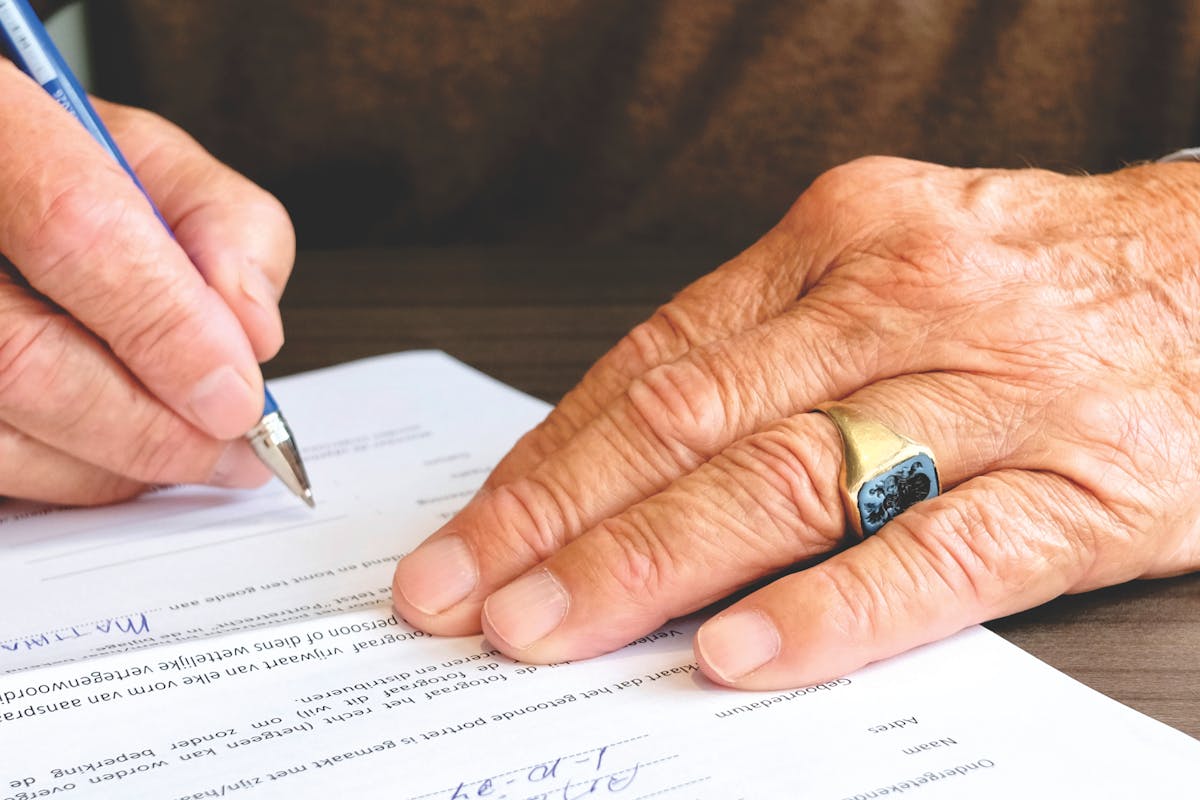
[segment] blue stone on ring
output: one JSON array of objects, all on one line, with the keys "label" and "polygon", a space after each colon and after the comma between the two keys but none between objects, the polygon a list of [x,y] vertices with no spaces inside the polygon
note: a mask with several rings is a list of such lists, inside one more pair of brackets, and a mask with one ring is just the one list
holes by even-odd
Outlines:
[{"label": "blue stone on ring", "polygon": [[872,535],[885,524],[916,503],[937,496],[940,490],[937,472],[931,458],[925,454],[918,454],[899,463],[865,482],[858,493],[857,503],[864,535]]},{"label": "blue stone on ring", "polygon": [[889,428],[852,406],[832,402],[819,405],[814,409],[829,418],[838,430],[843,443],[843,459],[839,473],[839,488],[850,529],[860,537],[870,536],[914,504],[937,496],[941,490],[935,458],[929,448]]}]

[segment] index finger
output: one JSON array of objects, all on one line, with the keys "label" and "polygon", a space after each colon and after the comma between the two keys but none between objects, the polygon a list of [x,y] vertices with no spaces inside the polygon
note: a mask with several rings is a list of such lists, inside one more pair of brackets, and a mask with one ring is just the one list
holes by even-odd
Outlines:
[{"label": "index finger", "polygon": [[216,438],[229,439],[246,432],[261,417],[263,385],[251,345],[230,309],[206,282],[152,211],[150,204],[120,167],[108,157],[86,131],[33,82],[10,63],[0,63],[0,93],[7,99],[0,111],[0,127],[7,132],[0,143],[0,249],[17,266],[31,286],[55,302],[107,343],[117,357],[156,395],[181,416]]}]

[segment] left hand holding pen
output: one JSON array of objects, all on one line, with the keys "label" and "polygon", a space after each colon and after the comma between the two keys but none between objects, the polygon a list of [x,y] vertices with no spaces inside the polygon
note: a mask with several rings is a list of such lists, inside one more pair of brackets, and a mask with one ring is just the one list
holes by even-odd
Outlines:
[{"label": "left hand holding pen", "polygon": [[[1069,592],[1200,569],[1200,227],[1200,165],[1151,165],[1093,177],[1069,177],[1041,171],[967,171],[893,159],[865,159],[830,171],[807,190],[779,225],[746,252],[681,292],[598,362],[541,425],[521,440],[464,510],[398,565],[394,589],[396,609],[413,625],[444,635],[483,631],[495,646],[520,661],[549,662],[587,657],[615,649],[661,625],[777,573],[830,556],[763,586],[704,624],[696,639],[697,658],[707,675],[725,685],[762,689],[809,684]],[[850,546],[838,487],[842,448],[837,428],[813,407],[836,399],[930,447],[940,470],[943,494],[910,507],[874,535]]]}]

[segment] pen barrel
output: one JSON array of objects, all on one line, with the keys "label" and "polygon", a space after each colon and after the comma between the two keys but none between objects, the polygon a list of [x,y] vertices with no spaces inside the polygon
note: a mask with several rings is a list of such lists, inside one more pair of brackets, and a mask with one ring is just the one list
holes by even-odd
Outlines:
[{"label": "pen barrel", "polygon": [[262,415],[264,418],[274,413],[279,413],[279,408],[269,389],[264,384],[264,409]]}]

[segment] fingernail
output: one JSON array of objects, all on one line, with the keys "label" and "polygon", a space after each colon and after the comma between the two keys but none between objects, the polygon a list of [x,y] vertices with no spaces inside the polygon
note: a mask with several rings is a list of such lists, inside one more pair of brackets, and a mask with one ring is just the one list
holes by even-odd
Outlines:
[{"label": "fingernail", "polygon": [[208,479],[208,483],[215,486],[234,488],[253,488],[261,485],[271,478],[271,473],[253,451],[245,440],[237,440],[228,445],[216,463]]},{"label": "fingernail", "polygon": [[450,534],[423,544],[398,563],[395,586],[407,603],[427,615],[439,614],[466,598],[474,589],[478,581],[478,568],[473,554],[459,536]]},{"label": "fingernail", "polygon": [[778,655],[781,645],[780,635],[774,624],[758,611],[738,611],[717,617],[701,627],[697,634],[697,646],[704,660],[723,681],[734,682],[766,664]]},{"label": "fingernail", "polygon": [[211,435],[220,439],[232,439],[245,433],[253,422],[247,423],[245,411],[248,404],[261,403],[261,398],[255,399],[250,385],[232,366],[224,365],[214,370],[196,384],[189,399],[189,407],[199,423]]},{"label": "fingernail", "polygon": [[566,616],[570,599],[559,581],[547,570],[542,569],[522,577],[490,596],[485,603],[483,613],[493,631],[510,646],[517,649],[525,649],[555,630]]}]

